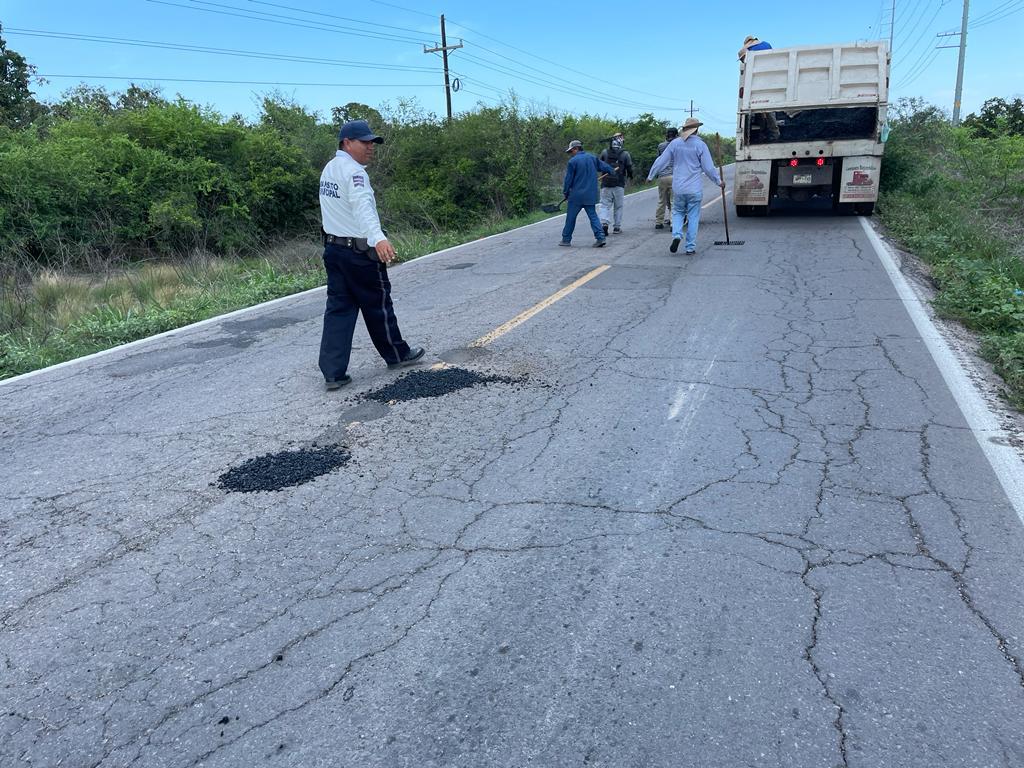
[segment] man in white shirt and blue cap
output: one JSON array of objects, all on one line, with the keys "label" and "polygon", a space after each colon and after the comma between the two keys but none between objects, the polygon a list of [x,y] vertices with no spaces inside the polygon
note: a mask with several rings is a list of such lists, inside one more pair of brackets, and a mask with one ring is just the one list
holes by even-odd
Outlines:
[{"label": "man in white shirt and blue cap", "polygon": [[373,159],[376,145],[383,143],[383,138],[374,134],[365,119],[344,123],[339,132],[339,148],[335,156],[325,167],[321,175],[319,195],[323,225],[324,252],[323,258],[327,275],[327,297],[319,361],[328,391],[351,383],[351,377],[347,374],[357,316],[361,313],[374,346],[391,369],[414,364],[425,355],[422,347],[411,348],[401,335],[391,300],[391,287],[386,268],[397,256],[381,227],[374,195],[365,166]]}]

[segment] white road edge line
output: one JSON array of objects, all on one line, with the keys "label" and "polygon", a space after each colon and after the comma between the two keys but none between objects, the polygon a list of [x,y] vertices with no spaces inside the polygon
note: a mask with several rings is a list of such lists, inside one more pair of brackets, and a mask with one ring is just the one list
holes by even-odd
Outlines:
[{"label": "white road edge line", "polygon": [[968,376],[962,365],[923,308],[921,302],[899,269],[890,249],[868,222],[867,217],[860,217],[860,223],[932,357],[935,361],[944,379],[1017,515],[1024,524],[1024,463],[1009,441],[1009,436],[999,423]]}]

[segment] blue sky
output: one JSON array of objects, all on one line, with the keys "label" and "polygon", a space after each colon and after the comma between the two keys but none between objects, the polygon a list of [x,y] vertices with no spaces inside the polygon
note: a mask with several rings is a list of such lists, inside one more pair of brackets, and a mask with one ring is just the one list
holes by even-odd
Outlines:
[{"label": "blue sky", "polygon": [[[708,131],[734,132],[737,82],[735,54],[746,34],[756,34],[776,47],[887,38],[893,0],[838,3],[805,0],[722,3],[591,2],[568,15],[563,4],[548,2],[485,3],[465,0],[330,3],[323,0],[105,0],[71,3],[54,0],[4,0],[0,17],[8,47],[20,52],[51,82],[36,89],[38,98],[51,100],[81,81],[121,91],[131,82],[163,86],[165,97],[177,94],[227,115],[238,113],[254,118],[262,94],[275,90],[325,117],[333,106],[356,100],[374,106],[414,98],[425,110],[444,114],[441,59],[422,50],[439,42],[439,14],[447,14],[449,44],[465,43],[450,55],[450,65],[463,86],[452,98],[455,112],[499,101],[514,89],[524,104],[629,119],[644,111],[677,123],[687,116],[691,98]],[[897,0],[891,97],[918,96],[949,110],[953,102],[957,49],[936,49],[936,45],[956,43],[957,37],[936,38],[937,33],[959,30],[962,0]],[[963,104],[965,115],[991,96],[1016,97],[1024,94],[1024,66],[1017,54],[1024,31],[1024,0],[975,0],[971,4]],[[220,49],[220,53],[121,44],[109,39]],[[104,41],[84,41],[80,36],[109,38]],[[38,33],[78,36],[54,39]]]}]

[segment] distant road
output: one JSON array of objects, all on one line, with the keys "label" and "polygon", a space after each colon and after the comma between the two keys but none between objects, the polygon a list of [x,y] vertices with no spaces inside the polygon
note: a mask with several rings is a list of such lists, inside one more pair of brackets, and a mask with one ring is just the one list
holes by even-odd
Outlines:
[{"label": "distant road", "polygon": [[[453,368],[500,379],[428,399],[364,398],[399,379],[382,365],[360,325],[350,387],[327,394],[316,365],[324,293],[317,291],[0,385],[0,661],[0,766],[84,768],[498,766],[881,768],[1024,766],[1024,534],[1008,489],[1020,487],[1021,464],[986,426],[919,312],[911,315],[859,218],[812,215],[734,220],[729,227],[742,246],[713,247],[724,235],[718,191],[709,185],[697,255],[669,254],[670,234],[653,229],[654,192],[628,197],[624,232],[598,251],[581,216],[573,249],[557,247],[561,218],[510,232],[393,269],[395,303],[404,334],[429,350],[421,373],[454,382]],[[272,492],[226,492],[217,479],[251,459],[285,450],[311,455],[326,445],[350,452],[350,462],[305,483]]]}]

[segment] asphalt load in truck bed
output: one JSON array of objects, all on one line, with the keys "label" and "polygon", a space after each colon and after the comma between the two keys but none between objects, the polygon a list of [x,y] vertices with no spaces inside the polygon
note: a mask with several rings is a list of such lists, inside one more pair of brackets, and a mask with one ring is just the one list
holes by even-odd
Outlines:
[{"label": "asphalt load in truck bed", "polygon": [[436,369],[412,371],[383,388],[364,394],[364,399],[386,403],[407,401],[424,398],[436,398],[462,389],[494,383],[521,384],[521,380],[502,376],[486,375],[458,367],[445,367]]},{"label": "asphalt load in truck bed", "polygon": [[243,492],[274,491],[303,484],[346,464],[352,458],[349,449],[337,444],[322,446],[314,445],[310,447],[267,454],[248,460],[222,474],[218,479],[219,487],[229,492]]}]

